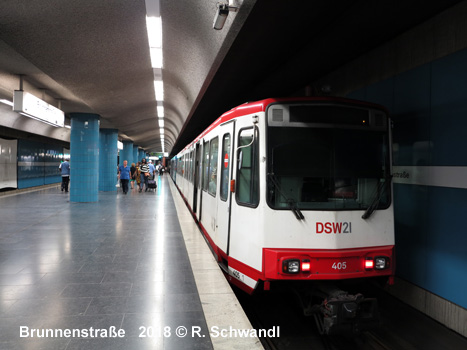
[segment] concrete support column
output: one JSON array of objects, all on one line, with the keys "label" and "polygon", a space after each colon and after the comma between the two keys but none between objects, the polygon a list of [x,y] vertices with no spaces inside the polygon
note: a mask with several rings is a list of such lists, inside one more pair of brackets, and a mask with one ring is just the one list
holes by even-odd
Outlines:
[{"label": "concrete support column", "polygon": [[[135,163],[135,166],[139,160],[138,159],[138,147],[137,145],[133,145],[133,158],[132,163]],[[130,164],[131,166],[131,163]]]},{"label": "concrete support column", "polygon": [[98,202],[98,196],[99,160],[99,115],[83,113],[71,113],[70,158],[70,166],[71,170],[70,179],[70,201],[75,202]]},{"label": "concrete support column", "polygon": [[144,158],[146,157],[146,154],[144,150],[140,149],[139,150],[138,162],[139,161],[143,160],[141,159]]},{"label": "concrete support column", "polygon": [[123,141],[123,150],[121,150],[120,154],[119,165],[123,165],[123,161],[126,160],[127,160],[129,165],[131,165],[131,161],[133,158],[133,142],[131,141]]},{"label": "concrete support column", "polygon": [[100,129],[99,174],[99,191],[116,191],[117,177],[118,140],[118,129]]}]

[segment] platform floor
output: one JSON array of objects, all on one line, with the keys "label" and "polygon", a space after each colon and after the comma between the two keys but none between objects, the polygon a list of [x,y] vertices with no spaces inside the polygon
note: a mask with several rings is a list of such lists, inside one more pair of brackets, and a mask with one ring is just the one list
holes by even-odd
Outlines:
[{"label": "platform floor", "polygon": [[121,192],[100,192],[97,203],[71,203],[68,193],[61,192],[59,187],[0,197],[0,349],[100,349],[258,349],[263,348],[257,338],[236,338],[219,336],[212,330],[252,328],[219,269],[209,249],[170,179],[163,177],[158,179],[157,191],[139,193],[134,190],[125,195]]}]

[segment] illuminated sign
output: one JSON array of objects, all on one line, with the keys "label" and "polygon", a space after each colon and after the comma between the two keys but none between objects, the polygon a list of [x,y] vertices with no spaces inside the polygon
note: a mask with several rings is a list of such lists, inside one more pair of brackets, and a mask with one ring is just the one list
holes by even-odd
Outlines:
[{"label": "illuminated sign", "polygon": [[38,120],[57,127],[64,127],[64,112],[29,93],[25,92],[21,90],[15,90],[14,93],[13,106],[13,110],[28,117]]}]

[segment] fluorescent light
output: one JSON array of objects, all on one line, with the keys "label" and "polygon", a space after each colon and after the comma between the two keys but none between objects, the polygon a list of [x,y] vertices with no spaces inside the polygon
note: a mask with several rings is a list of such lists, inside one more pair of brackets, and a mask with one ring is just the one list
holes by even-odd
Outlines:
[{"label": "fluorescent light", "polygon": [[164,120],[161,118],[164,117],[164,108],[161,103],[164,99],[164,89],[162,79],[161,70],[163,66],[162,35],[162,21],[160,16],[159,1],[154,2],[150,1],[146,4],[148,13],[152,14],[156,14],[156,16],[146,16],[146,21],[150,54],[151,64],[154,71],[154,76],[159,80],[154,80],[155,96],[157,103],[157,114],[160,131],[162,151],[164,152]]},{"label": "fluorescent light", "polygon": [[54,127],[62,127],[65,125],[59,125],[53,122],[50,122],[35,116],[27,113],[21,112],[19,112],[19,114],[32,119],[39,121]]},{"label": "fluorescent light", "polygon": [[154,81],[155,93],[156,101],[163,101],[164,99],[164,93],[163,82],[161,81]]},{"label": "fluorescent light", "polygon": [[149,46],[152,48],[156,47],[161,48],[162,46],[162,28],[161,17],[146,17],[146,22],[149,42]]},{"label": "fluorescent light", "polygon": [[162,106],[157,106],[157,113],[159,118],[163,117],[164,115],[164,107]]},{"label": "fluorescent light", "polygon": [[0,103],[2,103],[6,104],[10,106],[13,106],[14,105],[13,102],[5,99],[0,99]]},{"label": "fluorescent light", "polygon": [[163,63],[162,46],[162,25],[160,17],[146,17],[147,30],[150,50],[151,63],[153,68],[162,68]]},{"label": "fluorescent light", "polygon": [[162,68],[163,64],[162,48],[157,48],[151,47],[150,50],[150,55],[152,68]]}]

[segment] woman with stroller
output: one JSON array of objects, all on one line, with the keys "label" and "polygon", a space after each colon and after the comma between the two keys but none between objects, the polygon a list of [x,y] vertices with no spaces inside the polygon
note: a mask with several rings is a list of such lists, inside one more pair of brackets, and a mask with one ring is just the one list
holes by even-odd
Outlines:
[{"label": "woman with stroller", "polygon": [[149,166],[146,161],[146,158],[143,158],[140,165],[139,169],[141,173],[140,177],[141,181],[139,192],[142,192],[143,186],[143,182],[145,185],[145,192],[148,191],[148,181],[150,173],[149,170]]}]

